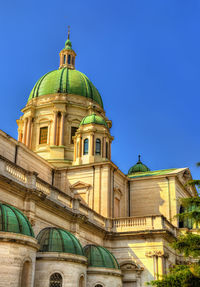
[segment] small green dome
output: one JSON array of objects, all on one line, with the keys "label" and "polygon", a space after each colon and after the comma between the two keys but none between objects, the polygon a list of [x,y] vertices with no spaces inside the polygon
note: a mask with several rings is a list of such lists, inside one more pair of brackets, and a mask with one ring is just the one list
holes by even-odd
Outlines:
[{"label": "small green dome", "polygon": [[61,69],[52,71],[46,74],[38,80],[31,92],[28,101],[34,98],[46,95],[58,93],[72,94],[82,96],[90,99],[98,103],[103,109],[103,103],[100,95],[98,91],[86,75],[76,70],[70,69],[66,67]]},{"label": "small green dome", "polygon": [[69,253],[79,255],[83,255],[83,250],[81,245],[79,241],[74,235],[67,231],[59,228],[53,227],[47,227],[40,231],[37,237],[38,242],[40,246],[39,252],[58,252]]},{"label": "small green dome", "polygon": [[25,235],[34,237],[34,233],[33,231],[30,223],[26,216],[19,210],[16,208],[7,204],[0,203],[0,231],[6,232],[10,232],[23,234]]},{"label": "small green dome", "polygon": [[94,245],[90,244],[92,245],[87,245],[83,248],[85,256],[88,258],[88,266],[93,267],[111,268],[114,269],[120,269],[117,261],[113,254],[110,252],[105,248],[101,246]]},{"label": "small green dome", "polygon": [[103,118],[104,117],[99,116],[95,114],[91,114],[93,115],[89,115],[83,118],[80,124],[80,126],[83,125],[89,124],[93,123],[106,126],[108,129],[108,126],[106,122]]},{"label": "small green dome", "polygon": [[134,166],[133,166],[129,169],[128,174],[129,175],[133,173],[142,172],[146,172],[151,170],[144,164],[140,161],[140,155],[138,161]]},{"label": "small green dome", "polygon": [[71,39],[67,39],[67,41],[65,43],[65,48],[63,49],[72,50],[72,44],[70,40]]}]

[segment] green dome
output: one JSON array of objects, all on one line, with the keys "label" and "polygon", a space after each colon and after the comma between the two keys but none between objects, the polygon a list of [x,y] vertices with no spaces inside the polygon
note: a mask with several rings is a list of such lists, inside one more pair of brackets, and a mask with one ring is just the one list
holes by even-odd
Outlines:
[{"label": "green dome", "polygon": [[133,166],[129,169],[128,174],[129,175],[133,173],[142,172],[146,172],[151,170],[144,164],[140,161],[140,155],[138,161],[134,166]]},{"label": "green dome", "polygon": [[40,246],[39,252],[58,252],[69,253],[79,255],[83,255],[83,250],[81,245],[79,241],[74,235],[67,231],[59,228],[53,227],[48,227],[40,231],[37,237],[38,242]]},{"label": "green dome", "polygon": [[100,95],[98,91],[92,83],[87,77],[87,76],[80,72],[76,70],[70,69],[66,67],[61,69],[52,71],[46,74],[38,80],[31,92],[28,100],[45,95],[59,93],[73,94],[85,97],[90,99],[98,103],[103,109],[103,103]]},{"label": "green dome", "polygon": [[94,245],[90,244],[92,245],[87,245],[83,248],[85,256],[88,258],[88,266],[93,267],[100,267],[107,268],[120,269],[117,261],[113,254],[110,252],[105,248],[100,246]]},{"label": "green dome", "polygon": [[26,216],[19,210],[16,208],[7,204],[0,203],[0,231],[6,232],[10,232],[23,234],[25,235],[34,237],[34,234],[30,223]]},{"label": "green dome", "polygon": [[80,124],[80,126],[83,125],[89,124],[93,123],[106,126],[108,129],[108,126],[106,122],[103,118],[104,117],[99,116],[95,114],[94,114],[87,116],[83,118]]}]

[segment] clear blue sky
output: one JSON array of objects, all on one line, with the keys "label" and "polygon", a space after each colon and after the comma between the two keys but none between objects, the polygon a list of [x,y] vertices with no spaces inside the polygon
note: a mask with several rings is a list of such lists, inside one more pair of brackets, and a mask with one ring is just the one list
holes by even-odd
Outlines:
[{"label": "clear blue sky", "polygon": [[13,1],[7,0],[1,2],[0,11],[0,33],[1,37],[0,54],[0,77],[1,85],[0,128],[17,139],[17,126],[15,120],[21,116],[20,109],[25,106],[30,92],[36,81],[46,72],[58,68],[59,62],[59,51],[63,48],[67,35],[67,26],[71,25],[71,38],[73,46],[77,54],[76,68],[87,75],[92,81],[101,93],[107,115],[113,122],[112,134],[115,138],[112,147],[112,159],[125,173],[137,160],[137,155],[140,153],[144,162],[153,170],[176,167],[189,167],[195,179],[200,175],[200,169],[195,167],[195,163],[200,160],[200,126],[199,122],[200,90],[200,1],[196,0],[189,1],[183,0],[120,0],[101,1],[87,0],[56,0]]}]

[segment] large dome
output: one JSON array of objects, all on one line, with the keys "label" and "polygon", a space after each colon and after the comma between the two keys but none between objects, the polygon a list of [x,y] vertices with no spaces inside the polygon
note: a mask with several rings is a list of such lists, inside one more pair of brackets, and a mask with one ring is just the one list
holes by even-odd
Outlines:
[{"label": "large dome", "polygon": [[40,231],[40,232],[37,237],[38,242],[40,246],[39,252],[58,252],[69,253],[79,255],[83,255],[83,250],[81,245],[79,241],[74,235],[67,231],[59,228],[53,227],[47,227]]},{"label": "large dome", "polygon": [[99,104],[103,109],[103,103],[100,95],[98,91],[86,75],[76,70],[70,69],[66,67],[61,69],[52,71],[46,74],[38,80],[31,92],[28,100],[41,96],[46,95],[58,93],[62,93],[79,95],[92,100]]},{"label": "large dome", "polygon": [[10,232],[23,234],[25,235],[34,237],[34,234],[30,223],[26,216],[19,210],[16,208],[7,204],[0,203],[0,231],[6,232]]},{"label": "large dome", "polygon": [[114,255],[105,248],[104,247],[91,244],[90,244],[88,245],[87,245],[83,248],[85,256],[88,258],[88,266],[93,267],[99,267],[106,268],[119,269],[119,265]]}]

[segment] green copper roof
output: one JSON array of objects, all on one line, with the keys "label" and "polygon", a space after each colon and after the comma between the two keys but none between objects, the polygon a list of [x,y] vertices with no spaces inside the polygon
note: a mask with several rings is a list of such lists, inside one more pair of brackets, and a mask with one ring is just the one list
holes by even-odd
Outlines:
[{"label": "green copper roof", "polygon": [[92,100],[99,104],[103,109],[103,103],[100,95],[98,91],[92,83],[87,77],[87,76],[80,72],[79,71],[66,68],[61,69],[52,71],[46,74],[38,80],[31,92],[28,101],[33,98],[39,97],[45,95],[58,93],[62,93],[79,95]]},{"label": "green copper roof", "polygon": [[65,43],[65,48],[63,49],[72,50],[72,44],[70,40],[71,39],[67,39],[67,41]]},{"label": "green copper roof", "polygon": [[140,161],[140,156],[139,154],[138,162],[133,166],[129,169],[128,174],[129,175],[133,173],[142,172],[146,172],[151,170],[144,164]]},{"label": "green copper roof", "polygon": [[34,237],[34,234],[30,223],[27,218],[21,211],[14,207],[7,204],[0,203],[0,231],[18,233],[23,234],[25,235]]},{"label": "green copper roof", "polygon": [[83,125],[89,124],[93,123],[106,126],[108,129],[108,126],[106,122],[103,118],[104,117],[99,116],[95,114],[91,114],[93,115],[89,115],[83,118],[80,124],[80,126]]},{"label": "green copper roof", "polygon": [[78,255],[83,255],[83,250],[81,245],[79,241],[74,235],[67,231],[59,228],[53,227],[49,227],[42,230],[41,230],[37,237],[40,247],[39,251],[42,252],[57,252],[70,253]]},{"label": "green copper roof", "polygon": [[92,245],[92,244],[90,245],[86,245],[84,248],[83,247],[85,256],[88,258],[88,266],[94,267],[98,267],[109,268],[119,269],[119,265],[114,255],[105,248],[101,246]]},{"label": "green copper roof", "polygon": [[128,174],[128,177],[131,178],[146,177],[151,176],[164,175],[174,173],[176,170],[177,172],[181,170],[179,169],[173,168],[171,169],[159,170],[153,171],[149,171],[130,174]]}]

